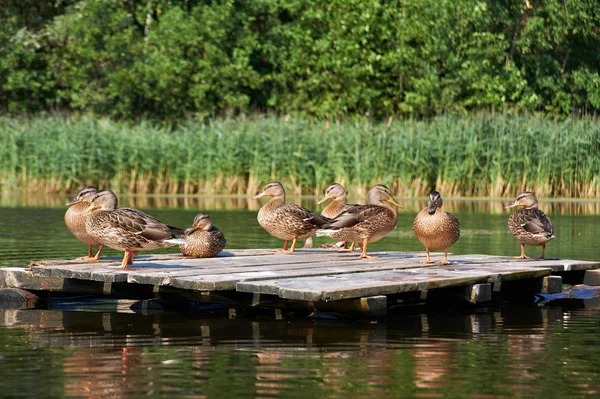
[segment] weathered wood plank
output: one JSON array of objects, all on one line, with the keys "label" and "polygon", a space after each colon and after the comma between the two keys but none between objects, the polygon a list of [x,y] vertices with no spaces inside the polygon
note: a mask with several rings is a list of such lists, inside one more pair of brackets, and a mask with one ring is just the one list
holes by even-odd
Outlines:
[{"label": "weathered wood plank", "polygon": [[[148,284],[171,285],[177,288],[205,291],[222,290],[230,290],[235,289],[236,282],[280,278],[292,278],[357,273],[363,273],[373,271],[430,268],[440,265],[423,263],[423,258],[403,257],[361,260],[357,259],[345,262],[317,262],[309,264],[303,264],[293,268],[290,264],[270,265],[263,267],[253,267],[251,271],[227,271],[218,273],[198,274],[193,271],[189,273],[182,274],[176,273],[170,276],[165,277],[161,274],[143,275],[132,273],[129,281]],[[462,264],[456,261],[456,265],[469,265],[469,260],[461,259]],[[480,265],[483,263],[475,263],[472,265]]]},{"label": "weathered wood plank", "polygon": [[[123,257],[115,256],[110,257],[105,257],[93,262],[85,262],[80,259],[56,260],[42,260],[32,261],[27,267],[52,266],[61,266],[74,265],[89,264],[94,265],[106,263],[120,263]],[[273,251],[266,249],[239,249],[232,251],[224,251],[216,255],[215,258],[239,256],[246,256],[269,255],[274,254]],[[184,259],[183,255],[179,252],[174,254],[140,254],[136,256],[136,260],[143,261],[174,260]]]},{"label": "weathered wood plank", "polygon": [[241,292],[260,293],[275,295],[288,299],[323,301],[330,301],[351,298],[394,294],[403,292],[420,291],[452,286],[469,285],[481,283],[490,283],[505,278],[509,279],[542,277],[551,273],[551,269],[529,268],[518,265],[506,265],[500,266],[495,264],[487,267],[438,267],[423,269],[411,269],[324,276],[289,279],[281,279],[241,282],[236,284],[236,290]]}]

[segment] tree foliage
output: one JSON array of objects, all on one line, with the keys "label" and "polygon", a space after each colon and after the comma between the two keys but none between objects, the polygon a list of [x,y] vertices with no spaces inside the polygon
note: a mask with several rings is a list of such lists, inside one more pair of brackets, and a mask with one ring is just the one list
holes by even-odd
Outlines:
[{"label": "tree foliage", "polygon": [[600,108],[600,2],[593,0],[410,0],[394,1],[330,0],[251,0],[57,0],[41,2],[30,0],[0,0],[0,108],[13,113],[63,109],[129,118],[177,119],[192,116],[270,111],[280,113],[297,113],[329,118],[345,115],[367,115],[379,118],[394,116],[430,116],[447,112],[462,113],[476,110],[505,109],[546,113],[555,116],[597,112]]}]

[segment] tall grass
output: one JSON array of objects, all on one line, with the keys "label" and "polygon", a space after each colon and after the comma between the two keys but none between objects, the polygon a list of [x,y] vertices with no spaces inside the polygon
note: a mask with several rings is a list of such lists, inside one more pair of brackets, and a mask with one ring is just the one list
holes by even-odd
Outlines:
[{"label": "tall grass", "polygon": [[2,191],[25,190],[32,192],[72,192],[87,184],[113,188],[119,192],[156,193],[253,194],[268,181],[280,179],[293,194],[321,194],[330,182],[340,182],[357,195],[363,195],[371,185],[381,182],[392,187],[398,196],[424,195],[436,187],[445,196],[511,196],[524,189],[529,189],[544,197],[600,197],[600,125],[593,119],[571,120],[560,122],[533,117],[489,115],[465,118],[446,116],[427,121],[398,121],[388,125],[363,122],[351,122],[327,125],[306,120],[262,117],[216,120],[206,124],[191,121],[172,130],[147,123],[133,125],[104,119],[59,117],[21,119],[0,117],[0,185]]}]

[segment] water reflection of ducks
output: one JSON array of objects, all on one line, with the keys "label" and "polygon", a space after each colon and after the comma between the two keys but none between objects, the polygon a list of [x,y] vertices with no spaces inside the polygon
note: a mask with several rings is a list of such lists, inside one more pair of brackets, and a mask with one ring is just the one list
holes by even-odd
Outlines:
[{"label": "water reflection of ducks", "polygon": [[101,398],[125,398],[132,391],[140,378],[134,377],[136,368],[140,365],[142,360],[136,349],[123,347],[119,351],[112,348],[86,348],[73,350],[72,355],[65,358],[63,362],[63,367],[65,374],[71,376],[65,379],[65,392],[68,396],[94,399]]}]

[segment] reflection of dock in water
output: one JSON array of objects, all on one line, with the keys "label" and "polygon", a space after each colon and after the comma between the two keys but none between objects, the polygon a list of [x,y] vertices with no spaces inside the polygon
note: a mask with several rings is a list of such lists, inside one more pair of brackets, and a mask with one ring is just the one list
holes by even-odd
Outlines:
[{"label": "reflection of dock in water", "polygon": [[[500,296],[516,298],[536,294],[554,294],[562,291],[562,282],[577,283],[587,280],[590,285],[596,278],[600,262],[568,260],[523,260],[500,256],[478,255],[454,255],[449,257],[452,265],[424,264],[425,253],[380,252],[377,259],[359,260],[357,254],[315,249],[299,250],[294,256],[264,250],[237,250],[225,252],[214,258],[200,259],[187,259],[177,255],[140,255],[131,270],[106,269],[107,263],[118,263],[118,259],[109,259],[96,263],[80,263],[76,261],[51,261],[37,262],[28,268],[0,268],[0,287],[21,289],[52,298],[57,293],[105,295],[114,298],[135,300],[140,308],[145,308],[161,301],[161,307],[173,302],[181,308],[181,301],[223,304],[245,308],[268,308],[347,313],[387,314],[389,310],[417,304],[460,302],[471,304],[487,303]],[[443,254],[434,254],[433,259],[439,261]],[[122,306],[131,306],[131,302],[121,301]]]},{"label": "reflection of dock in water", "polygon": [[[545,369],[537,366],[551,353],[552,331],[568,329],[568,318],[560,307],[519,306],[492,306],[472,311],[450,313],[432,308],[428,311],[389,318],[383,323],[332,322],[319,320],[291,319],[283,322],[272,318],[229,318],[196,313],[172,312],[156,312],[136,313],[93,311],[80,312],[48,310],[0,310],[0,325],[23,330],[29,345],[39,353],[55,353],[55,347],[63,354],[62,363],[56,365],[64,379],[64,395],[89,398],[112,397],[136,397],[156,391],[164,394],[182,382],[195,397],[212,392],[210,382],[223,378],[227,382],[232,369],[244,371],[243,378],[233,388],[249,390],[256,397],[286,397],[282,393],[302,382],[316,378],[321,387],[337,392],[352,384],[361,384],[361,397],[376,397],[383,387],[397,386],[400,372],[404,381],[397,389],[406,390],[444,389],[456,393],[475,369],[488,362],[499,363],[492,371],[502,367],[518,371],[511,392],[526,393],[530,387],[521,382],[526,379],[536,380],[545,376]],[[476,364],[464,367],[465,353],[470,363]]]}]

